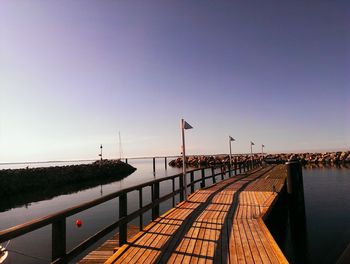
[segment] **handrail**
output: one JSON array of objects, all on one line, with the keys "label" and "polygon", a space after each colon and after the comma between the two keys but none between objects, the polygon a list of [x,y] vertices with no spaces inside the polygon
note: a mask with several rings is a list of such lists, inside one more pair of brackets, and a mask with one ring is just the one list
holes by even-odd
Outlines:
[{"label": "handrail", "polygon": [[[0,231],[0,243],[17,237],[33,231],[48,225],[52,224],[52,261],[57,263],[69,260],[81,252],[96,241],[119,226],[119,232],[120,246],[126,242],[126,235],[127,223],[135,218],[140,217],[140,229],[142,229],[142,217],[145,212],[152,210],[152,220],[155,220],[159,215],[159,204],[171,198],[173,199],[173,206],[175,206],[175,196],[180,194],[180,201],[184,200],[183,177],[183,173],[177,174],[153,180],[112,193],[101,197],[43,217]],[[101,230],[81,243],[69,252],[66,252],[66,218],[115,198],[119,198],[119,220]],[[232,169],[228,163],[228,171],[222,171],[215,174],[215,168],[222,168],[224,165],[203,167],[186,171],[186,178],[189,173],[191,179],[190,183],[186,186],[191,188],[191,193],[193,193],[195,184],[201,181],[200,188],[205,187],[205,180],[212,178],[214,184],[217,176],[221,175],[221,179],[224,180],[224,174],[228,172],[230,177],[233,170],[236,176],[238,169],[240,173],[259,164],[260,160],[234,162]],[[134,191],[139,191],[139,209],[131,213],[127,214],[127,194]],[[172,180],[173,187],[171,192],[159,198],[159,183],[170,180]],[[152,202],[146,205],[142,205],[142,189],[151,186]],[[194,172],[202,170],[201,178],[194,180]],[[179,189],[175,190],[175,179],[179,178]],[[211,168],[211,175],[205,175],[205,170]]]}]

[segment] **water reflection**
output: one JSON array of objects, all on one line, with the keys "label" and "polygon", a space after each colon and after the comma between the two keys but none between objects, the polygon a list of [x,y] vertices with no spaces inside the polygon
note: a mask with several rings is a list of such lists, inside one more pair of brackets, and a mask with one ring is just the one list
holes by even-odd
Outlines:
[{"label": "water reflection", "polygon": [[320,163],[318,164],[307,164],[302,167],[305,169],[318,169],[322,168],[327,169],[335,168],[342,169],[348,169],[350,168],[350,164],[348,163],[338,164],[334,164],[326,163],[324,164]]},{"label": "water reflection", "polygon": [[18,193],[14,195],[7,195],[5,199],[0,199],[0,212],[3,212],[13,208],[21,207],[22,206],[28,207],[31,203],[51,199],[57,196],[76,193],[80,191],[90,189],[100,185],[100,191],[101,197],[103,194],[103,185],[118,181],[123,179],[131,174],[118,174],[117,180],[115,177],[111,178],[103,179],[93,179],[77,183],[73,183],[68,185],[60,186],[60,188],[52,188],[32,190],[31,192]]}]

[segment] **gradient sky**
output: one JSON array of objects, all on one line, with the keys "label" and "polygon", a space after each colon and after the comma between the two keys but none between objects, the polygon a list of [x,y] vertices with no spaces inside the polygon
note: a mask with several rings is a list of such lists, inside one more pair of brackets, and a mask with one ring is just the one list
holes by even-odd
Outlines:
[{"label": "gradient sky", "polygon": [[106,157],[116,157],[118,153],[118,131],[121,131],[123,149],[126,156],[167,155],[180,154],[180,120],[183,116],[195,129],[186,131],[187,154],[228,153],[228,134],[238,139],[233,144],[234,152],[248,152],[250,139],[256,143],[256,152],[264,142],[267,152],[350,149],[350,1],[276,1],[65,1],[31,1],[1,0],[0,5],[0,162],[16,161],[96,158],[102,142]]}]

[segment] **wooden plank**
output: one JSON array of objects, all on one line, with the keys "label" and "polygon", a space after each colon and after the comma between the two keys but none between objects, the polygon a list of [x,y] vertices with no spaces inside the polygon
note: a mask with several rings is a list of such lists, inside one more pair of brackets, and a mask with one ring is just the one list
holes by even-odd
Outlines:
[{"label": "wooden plank", "polygon": [[247,220],[248,222],[248,224],[252,233],[253,238],[258,249],[259,254],[263,263],[271,263],[266,251],[262,243],[258,232],[256,231],[255,226],[252,222],[257,220]]},{"label": "wooden plank", "polygon": [[243,221],[242,219],[243,228],[245,232],[248,242],[250,250],[252,254],[253,260],[254,258],[254,263],[262,263],[258,249],[252,235],[252,233],[250,229],[250,227],[248,223],[248,219],[244,219]]},{"label": "wooden plank", "polygon": [[287,259],[285,257],[280,249],[272,236],[267,228],[265,224],[261,218],[257,219],[257,220],[262,231],[264,233],[268,240],[269,244],[273,249],[276,255],[279,262],[280,263],[288,263]]}]

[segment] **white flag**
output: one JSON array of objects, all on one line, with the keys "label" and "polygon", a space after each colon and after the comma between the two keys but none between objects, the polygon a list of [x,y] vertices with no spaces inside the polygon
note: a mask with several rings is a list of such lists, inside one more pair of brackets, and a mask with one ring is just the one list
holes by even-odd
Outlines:
[{"label": "white flag", "polygon": [[233,137],[229,136],[230,141],[235,141],[235,139]]},{"label": "white flag", "polygon": [[192,129],[193,127],[185,121],[184,122],[184,129]]},{"label": "white flag", "polygon": [[251,145],[256,145],[252,142],[251,140]]}]

